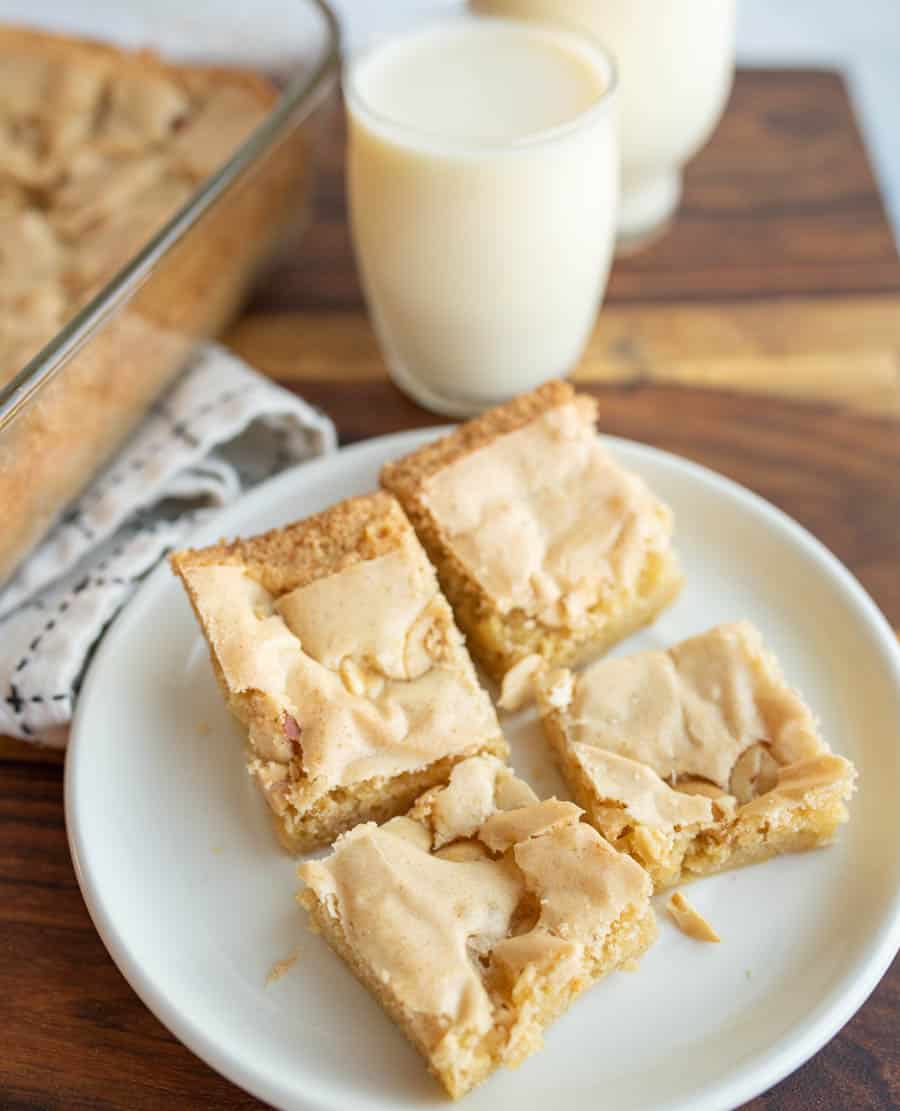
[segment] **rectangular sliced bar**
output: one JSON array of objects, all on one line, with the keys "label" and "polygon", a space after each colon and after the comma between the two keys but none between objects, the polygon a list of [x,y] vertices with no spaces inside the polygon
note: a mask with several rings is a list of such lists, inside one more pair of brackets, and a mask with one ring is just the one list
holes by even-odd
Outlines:
[{"label": "rectangular sliced bar", "polygon": [[343,501],[320,514],[253,538],[174,554],[171,565],[182,580],[206,639],[215,671],[231,711],[247,727],[248,765],[274,813],[276,828],[285,847],[298,852],[331,842],[339,833],[364,820],[383,820],[406,809],[424,789],[446,780],[455,762],[483,751],[505,757],[507,750],[489,697],[481,687],[434,572],[399,504],[384,492]]},{"label": "rectangular sliced bar", "polygon": [[536,654],[554,666],[570,665],[587,654],[600,652],[649,621],[677,595],[683,581],[671,545],[672,515],[639,478],[620,467],[601,445],[595,433],[596,402],[561,382],[551,382],[462,426],[445,437],[383,468],[380,482],[402,502],[434,564],[473,654],[498,682],[519,661]]},{"label": "rectangular sliced bar", "polygon": [[475,757],[454,767],[448,786],[428,791],[407,814],[380,827],[367,823],[342,836],[326,859],[303,864],[299,871],[306,885],[298,897],[318,930],[415,1045],[451,1096],[458,1098],[500,1066],[514,1067],[542,1046],[544,1028],[596,979],[640,956],[656,937],[656,923],[650,904],[651,882],[647,874],[625,855],[617,852],[584,821],[577,805],[552,799],[539,801],[530,788],[494,757]]},{"label": "rectangular sliced bar", "polygon": [[759,632],[747,622],[719,626],[669,649],[598,661],[577,676],[563,669],[548,673],[535,680],[544,728],[570,789],[598,831],[648,870],[658,890],[691,877],[759,861],[781,852],[807,849],[829,842],[847,815],[844,802],[853,792],[856,773],[850,762],[830,752],[807,705],[786,682],[775,658],[765,651]]}]

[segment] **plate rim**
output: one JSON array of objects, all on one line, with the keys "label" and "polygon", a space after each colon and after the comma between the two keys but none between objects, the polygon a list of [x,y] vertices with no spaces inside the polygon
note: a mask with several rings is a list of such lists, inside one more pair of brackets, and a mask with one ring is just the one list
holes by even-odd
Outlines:
[{"label": "plate rim", "polygon": [[[110,624],[88,668],[72,720],[64,770],[64,809],[67,840],[78,885],[93,924],[112,960],[143,1004],[179,1041],[211,1068],[248,1093],[278,1107],[297,1102],[312,1111],[329,1107],[318,1097],[299,1088],[287,1089],[242,1063],[203,1030],[186,1009],[169,999],[133,956],[103,898],[102,887],[92,873],[78,815],[77,797],[90,749],[84,722],[93,692],[101,682],[108,657],[114,656],[117,638],[127,634],[126,617],[134,602],[152,593],[169,574],[165,559],[155,568]],[[726,1111],[764,1092],[806,1063],[842,1029],[874,991],[900,948],[900,884],[874,936],[855,961],[857,971],[831,1002],[822,1002],[780,1043],[756,1055],[724,1079],[711,1081],[688,1098],[669,1102],[657,1111]],[[900,644],[881,609],[848,567],[817,537],[778,506],[733,479],[695,461],[641,441],[600,433],[604,445],[635,450],[719,491],[761,514],[798,544],[813,561],[824,565],[853,602],[873,635],[900,691]],[[288,490],[301,474],[313,482],[316,471],[328,471],[350,457],[381,454],[386,446],[398,455],[448,432],[454,425],[439,425],[391,433],[362,440],[291,468],[263,482],[218,511],[187,538],[189,543],[210,543],[229,529],[222,527],[233,513],[243,514],[256,503],[279,499],[281,486]]]}]

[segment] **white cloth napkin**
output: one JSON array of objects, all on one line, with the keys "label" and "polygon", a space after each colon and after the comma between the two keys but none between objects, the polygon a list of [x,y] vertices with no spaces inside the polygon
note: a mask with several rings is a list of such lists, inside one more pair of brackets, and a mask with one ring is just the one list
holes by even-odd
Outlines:
[{"label": "white cloth napkin", "polygon": [[265,379],[221,346],[210,344],[199,352],[173,388],[154,406],[138,431],[0,591],[0,733],[60,747],[65,744],[73,707],[86,666],[103,632],[140,583],[165,554],[184,543],[192,529],[247,488],[289,466],[335,449],[336,438],[332,422],[305,402]]}]

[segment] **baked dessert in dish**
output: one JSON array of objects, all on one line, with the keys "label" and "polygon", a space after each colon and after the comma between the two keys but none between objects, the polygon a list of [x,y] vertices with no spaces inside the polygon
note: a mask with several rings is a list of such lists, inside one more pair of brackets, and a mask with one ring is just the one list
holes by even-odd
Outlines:
[{"label": "baked dessert in dish", "polygon": [[[204,181],[273,110],[281,95],[269,80],[244,69],[170,64],[148,51],[134,52],[67,36],[0,24],[0,388],[4,385],[122,270],[170,217],[197,198]],[[196,209],[162,253],[141,285],[105,301],[106,314],[90,326],[87,340],[3,430],[0,439],[0,504],[6,509],[0,543],[0,582],[9,574],[128,435],[150,405],[183,366],[196,343],[220,331],[236,310],[262,258],[304,208],[310,171],[308,127],[295,124],[259,153],[252,177],[232,180],[200,217]]]},{"label": "baked dessert in dish", "polygon": [[539,676],[535,682],[544,729],[569,787],[592,823],[617,848],[629,854],[650,872],[657,890],[691,877],[759,861],[778,853],[807,849],[829,842],[848,814],[844,803],[853,792],[856,772],[849,760],[833,754],[820,735],[810,709],[787,683],[775,658],[765,650],[759,632],[747,622],[719,626],[668,649],[597,661],[577,676],[562,668]]},{"label": "baked dessert in dish", "polygon": [[407,814],[380,826],[365,824],[340,837],[325,860],[306,862],[298,869],[305,884],[299,895],[313,925],[377,999],[421,1053],[450,1095],[457,1099],[501,1065],[514,1067],[542,1045],[544,1029],[584,990],[606,973],[632,963],[656,938],[656,922],[649,903],[651,884],[647,874],[582,820],[578,806],[554,799],[541,800],[498,759],[478,756],[455,765],[448,785],[425,793]]},{"label": "baked dessert in dish", "polygon": [[515,664],[534,654],[553,666],[570,665],[587,654],[601,652],[654,617],[677,596],[682,580],[671,544],[672,515],[638,477],[622,469],[600,444],[595,433],[596,402],[562,382],[551,382],[456,429],[447,436],[383,468],[380,482],[400,499],[431,558],[474,656],[498,682]]},{"label": "baked dessert in dish", "polygon": [[505,757],[508,751],[489,698],[481,687],[434,572],[397,501],[383,492],[343,501],[320,514],[254,538],[173,554],[171,564],[182,580],[206,638],[215,671],[231,711],[247,728],[248,764],[273,812],[277,831],[286,848],[299,852],[330,843],[339,833],[361,822],[386,819],[406,809],[423,790],[446,780],[454,763],[481,752]]},{"label": "baked dessert in dish", "polygon": [[203,179],[216,169],[265,116],[278,95],[265,78],[237,69],[168,65],[150,52],[129,52],[103,44],[16,27],[0,26],[0,225],[3,247],[0,257],[0,381],[19,369],[106,280],[185,202]]}]

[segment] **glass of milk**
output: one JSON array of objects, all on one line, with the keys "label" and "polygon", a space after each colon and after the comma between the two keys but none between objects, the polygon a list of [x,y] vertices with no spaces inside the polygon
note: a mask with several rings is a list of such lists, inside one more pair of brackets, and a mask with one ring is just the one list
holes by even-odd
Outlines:
[{"label": "glass of milk", "polygon": [[736,0],[468,0],[473,11],[552,23],[583,30],[608,47],[616,60],[620,83],[618,102],[622,164],[622,193],[619,216],[619,241],[624,249],[652,238],[670,220],[680,201],[683,165],[705,144],[718,122],[729,93],[734,71]]},{"label": "glass of milk", "polygon": [[344,80],[349,122],[348,187],[354,244],[366,300],[393,380],[409,395],[434,412],[465,417],[570,371],[583,352],[604,292],[615,238],[619,159],[612,106],[616,81],[612,62],[600,46],[573,31],[502,19],[461,16],[385,39],[350,60]]}]

